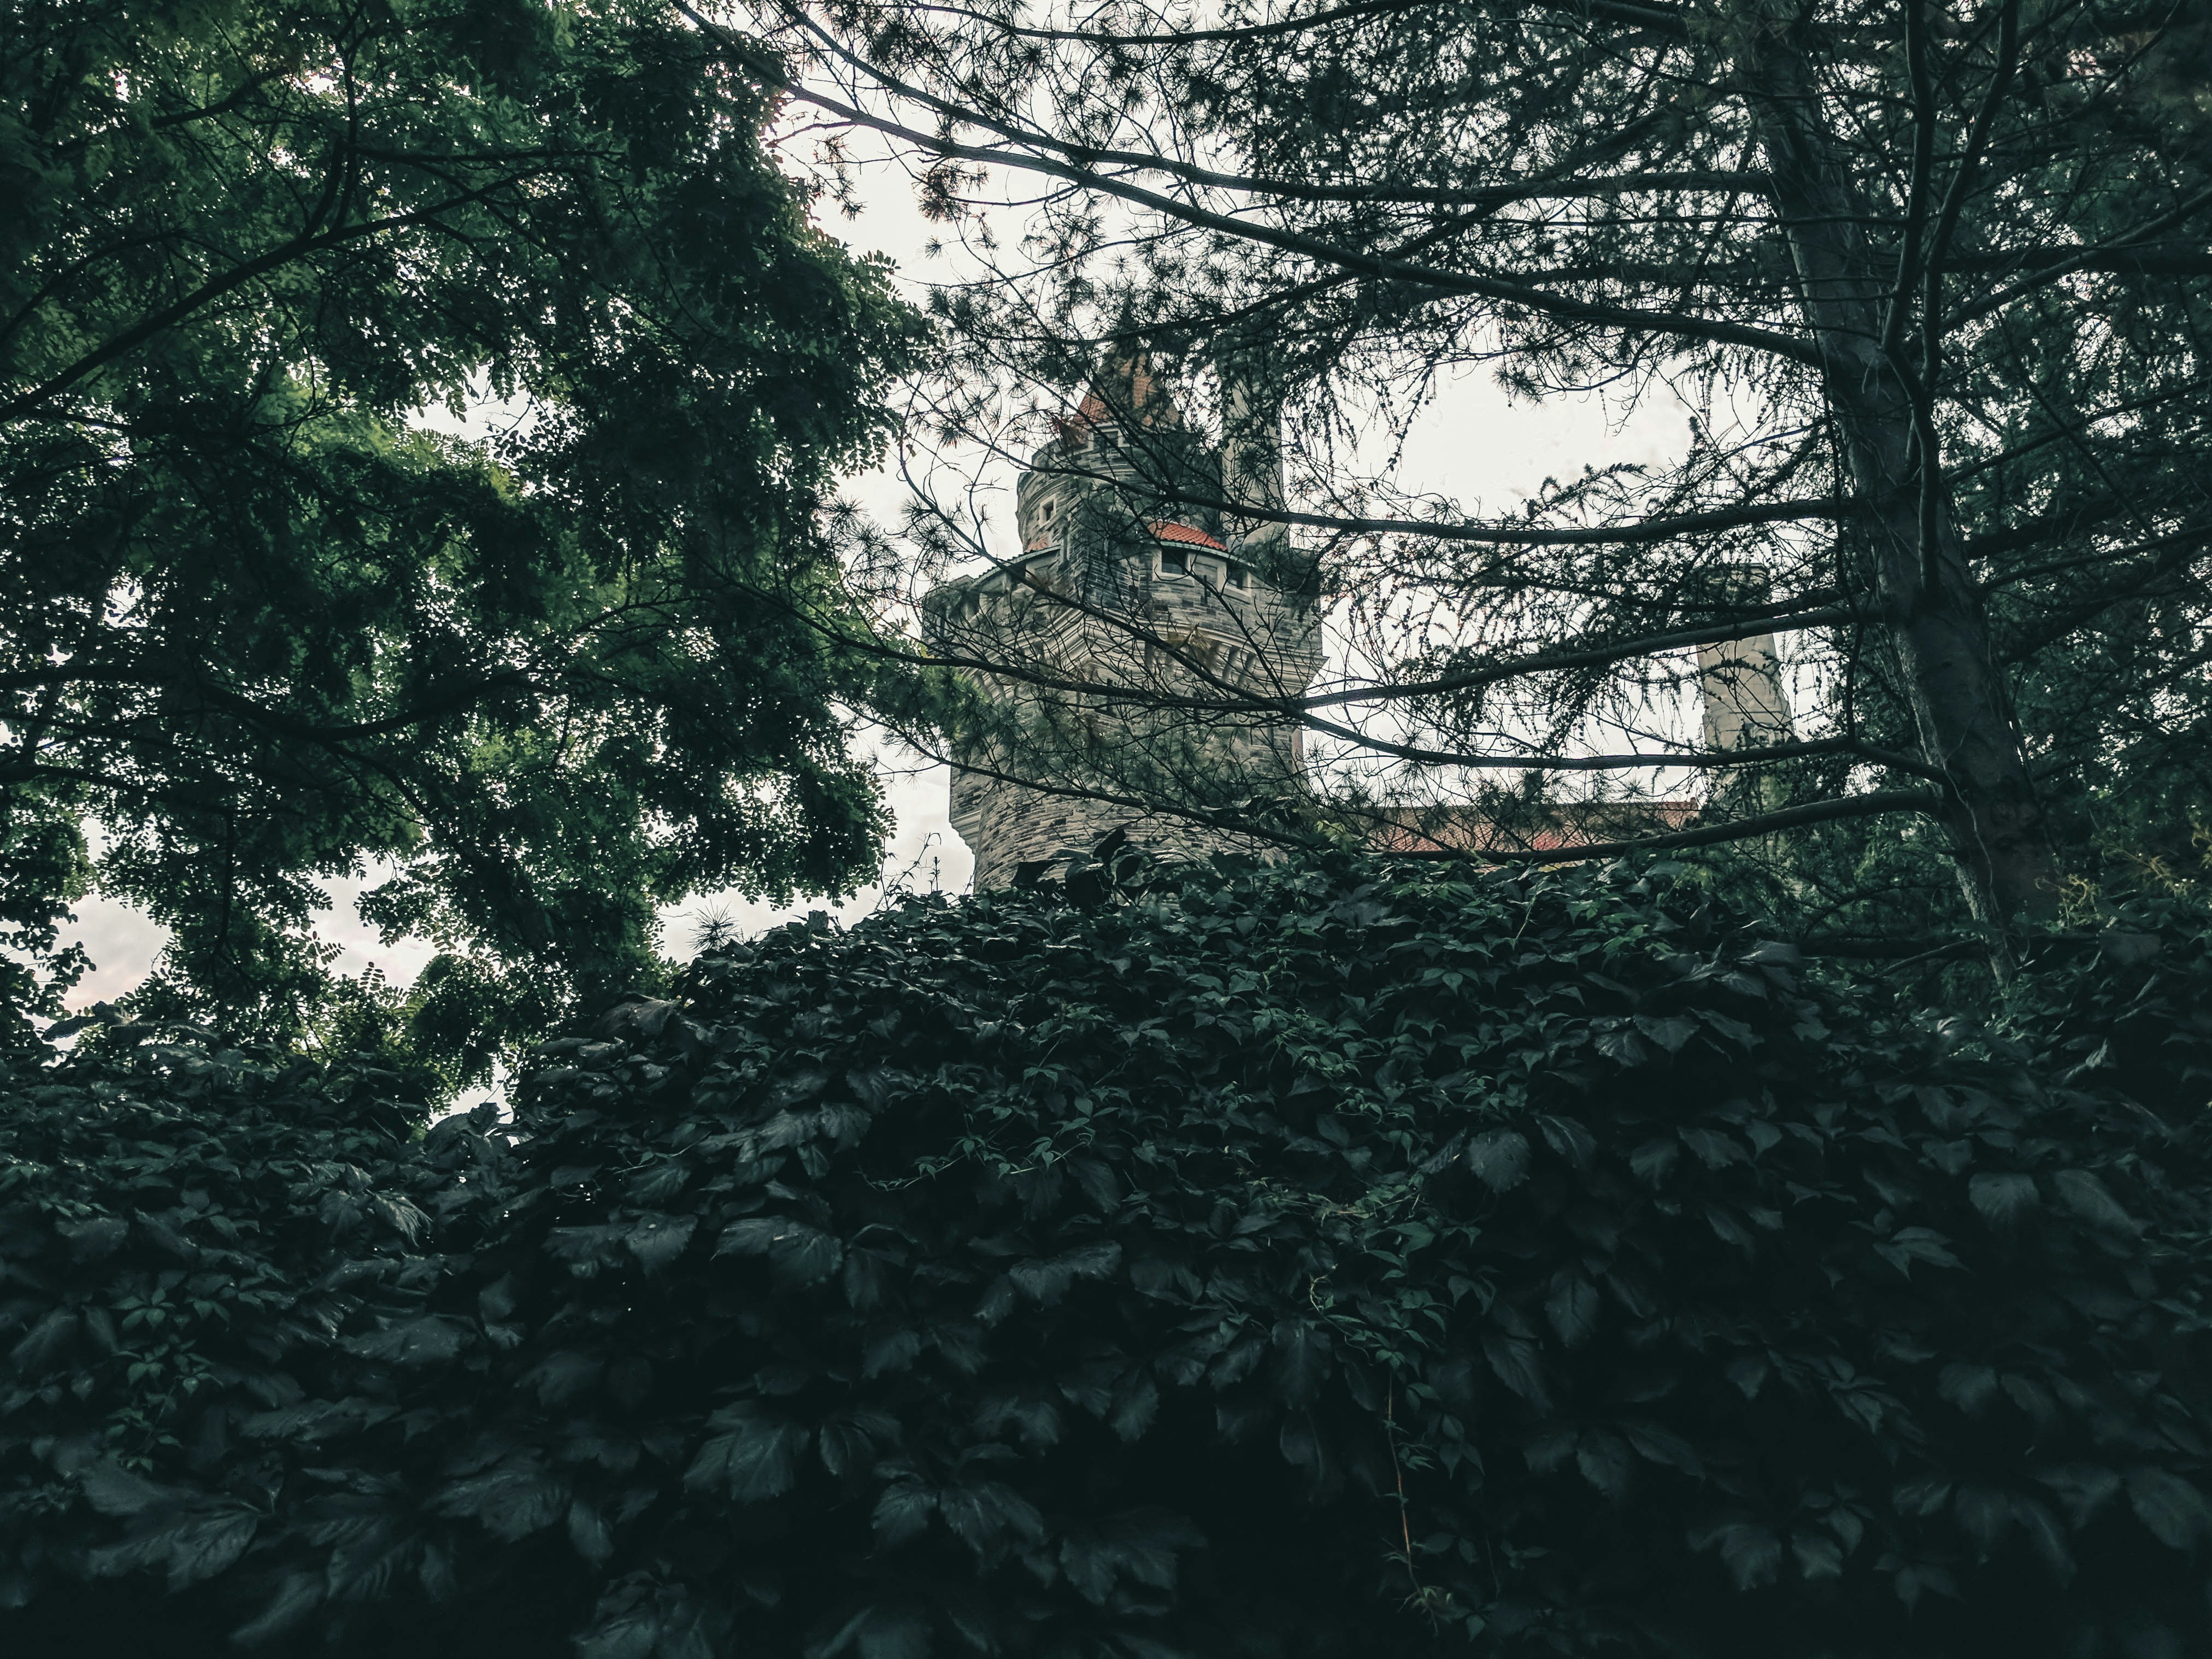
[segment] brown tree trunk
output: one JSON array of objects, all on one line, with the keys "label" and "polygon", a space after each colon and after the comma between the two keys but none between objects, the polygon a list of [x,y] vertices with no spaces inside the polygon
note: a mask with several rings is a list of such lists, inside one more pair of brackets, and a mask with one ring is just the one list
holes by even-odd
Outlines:
[{"label": "brown tree trunk", "polygon": [[2057,866],[2045,817],[2032,784],[2005,685],[1991,655],[1984,614],[1962,555],[1946,490],[1923,502],[1911,389],[1881,337],[1896,273],[1894,260],[1877,260],[1863,231],[1868,210],[1836,162],[1806,63],[1784,43],[1770,40],[1743,70],[1745,90],[1767,152],[1773,198],[1794,258],[1833,418],[1844,446],[1848,488],[1859,501],[1870,550],[1861,576],[1916,719],[1920,754],[1943,778],[1948,804],[1941,815],[1971,910],[1994,930],[2001,969],[2008,958],[2005,937],[2017,916],[2045,914],[2055,905]]}]

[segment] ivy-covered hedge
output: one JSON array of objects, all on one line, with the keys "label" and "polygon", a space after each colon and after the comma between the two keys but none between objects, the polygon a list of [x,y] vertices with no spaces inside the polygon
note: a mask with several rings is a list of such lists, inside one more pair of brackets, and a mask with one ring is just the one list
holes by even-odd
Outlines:
[{"label": "ivy-covered hedge", "polygon": [[[700,961],[678,1001],[625,1004],[596,1035],[549,1044],[508,1127],[454,1120],[416,1146],[284,1115],[273,1079],[193,1100],[32,1091],[7,1103],[4,1152],[49,1168],[6,1188],[9,1319],[44,1367],[0,1401],[0,1455],[19,1638],[57,1643],[104,1618],[167,1617],[173,1654],[193,1631],[322,1651],[689,1656],[1598,1654],[2176,1656],[2207,1650],[2204,1340],[2207,1166],[2191,1103],[2132,1100],[1951,1024],[1887,1029],[1803,983],[1791,952],[1662,878],[1595,872],[1484,877],[1346,860],[1176,878],[1091,867],[1048,890],[900,908],[848,933],[797,927]],[[234,1261],[274,1287],[223,1328],[201,1389],[149,1414],[93,1313],[173,1276],[173,1299]],[[110,1255],[77,1255],[91,1212],[130,1221]]]},{"label": "ivy-covered hedge", "polygon": [[[299,1060],[279,1064],[226,1048],[192,1028],[128,1028],[103,1034],[100,1049],[44,1073],[10,1075],[0,1097],[0,1609],[40,1608],[64,1632],[87,1616],[84,1583],[156,1571],[176,1591],[219,1574],[266,1535],[283,1480],[258,1448],[269,1425],[343,1399],[356,1416],[394,1407],[368,1402],[385,1329],[425,1297],[441,1264],[420,1251],[432,1224],[424,1207],[452,1205],[456,1140],[416,1145],[421,1110],[391,1102],[388,1074]],[[102,1617],[147,1600],[104,1585],[94,1606]],[[181,1482],[171,1491],[148,1483],[149,1470]],[[173,1609],[142,1608],[173,1632]]]}]

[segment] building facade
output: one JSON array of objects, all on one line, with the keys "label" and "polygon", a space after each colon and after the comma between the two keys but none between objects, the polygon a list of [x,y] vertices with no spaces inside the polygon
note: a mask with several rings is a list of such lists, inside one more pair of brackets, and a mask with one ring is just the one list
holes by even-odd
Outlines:
[{"label": "building facade", "polygon": [[[1176,860],[1263,845],[1229,826],[1272,800],[1297,801],[1305,793],[1303,730],[1293,708],[1321,667],[1321,641],[1313,574],[1272,513],[1285,501],[1276,422],[1224,374],[1223,442],[1209,446],[1188,429],[1174,400],[1138,357],[1104,374],[1018,479],[1018,558],[932,591],[921,609],[932,649],[966,670],[970,696],[954,744],[950,821],[974,854],[976,890],[1010,885],[1023,868],[1087,850],[1116,828],[1155,855]],[[1698,801],[1562,805],[1533,831],[1456,808],[1385,810],[1370,829],[1378,848],[1535,850],[1682,829],[1698,816]],[[1774,637],[1765,633],[1698,650],[1705,745],[1725,751],[1788,741],[1793,732]],[[1764,572],[1729,577],[1732,598],[1764,598]]]},{"label": "building facade", "polygon": [[923,603],[924,629],[935,651],[970,668],[975,695],[954,757],[951,822],[975,854],[977,890],[1008,884],[1022,866],[1091,847],[1116,827],[1159,857],[1196,857],[1251,843],[1215,819],[1300,792],[1304,760],[1301,726],[1279,703],[1303,695],[1320,666],[1319,622],[1305,573],[1279,523],[1239,518],[1230,504],[1267,509],[1281,503],[1280,457],[1272,433],[1231,388],[1226,441],[1209,446],[1189,431],[1174,400],[1139,358],[1103,374],[1017,483],[1020,559],[934,590]]}]

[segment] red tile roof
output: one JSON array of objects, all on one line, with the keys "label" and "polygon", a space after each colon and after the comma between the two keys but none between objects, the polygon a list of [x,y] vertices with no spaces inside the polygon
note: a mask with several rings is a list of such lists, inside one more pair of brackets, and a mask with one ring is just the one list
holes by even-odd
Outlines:
[{"label": "red tile roof", "polygon": [[1644,802],[1563,803],[1540,809],[1529,819],[1504,825],[1477,810],[1463,806],[1388,811],[1369,829],[1368,845],[1380,852],[1451,850],[1477,853],[1561,850],[1681,830],[1693,823],[1703,807],[1698,801],[1676,799]]},{"label": "red tile roof", "polygon": [[1188,544],[1224,551],[1224,544],[1213,536],[1195,528],[1169,521],[1154,521],[1146,526],[1155,537],[1163,541]]}]

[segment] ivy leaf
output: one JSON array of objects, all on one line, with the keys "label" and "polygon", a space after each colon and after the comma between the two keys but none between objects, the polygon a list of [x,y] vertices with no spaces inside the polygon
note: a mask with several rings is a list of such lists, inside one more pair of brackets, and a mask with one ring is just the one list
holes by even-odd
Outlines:
[{"label": "ivy leaf", "polygon": [[921,1351],[922,1340],[920,1333],[908,1328],[883,1328],[870,1334],[863,1348],[862,1375],[865,1379],[909,1370]]},{"label": "ivy leaf", "polygon": [[1632,1028],[1620,1027],[1599,1031],[1595,1036],[1595,1046],[1599,1053],[1625,1066],[1633,1067],[1643,1064],[1649,1057],[1649,1052]]},{"label": "ivy leaf", "polygon": [[2033,1176],[2020,1173],[1982,1174],[1972,1176],[1968,1185],[1971,1202],[1991,1224],[2002,1227],[2011,1227],[2029,1211],[2039,1206],[2040,1199]]},{"label": "ivy leaf", "polygon": [[1545,1139],[1553,1152],[1579,1169],[1588,1168],[1597,1152],[1597,1142],[1585,1126],[1572,1119],[1553,1115],[1543,1115],[1537,1120]]},{"label": "ivy leaf", "polygon": [[469,1322],[450,1316],[431,1315],[399,1322],[368,1334],[347,1339],[343,1345],[348,1351],[362,1357],[404,1366],[419,1366],[442,1364],[454,1358],[474,1333]]},{"label": "ivy leaf", "polygon": [[227,1569],[242,1555],[257,1533],[260,1517],[243,1505],[225,1505],[216,1509],[194,1508],[174,1511],[160,1524],[125,1541],[93,1552],[88,1565],[95,1576],[113,1576],[144,1568],[167,1565],[168,1590],[173,1594]]},{"label": "ivy leaf", "polygon": [[795,1482],[799,1460],[811,1442],[811,1431],[769,1411],[757,1401],[743,1401],[711,1414],[708,1425],[722,1431],[708,1438],[682,1478],[688,1491],[721,1492],[739,1504],[760,1502],[789,1491]]},{"label": "ivy leaf", "polygon": [[11,1364],[19,1374],[27,1376],[40,1375],[68,1359],[80,1324],[76,1310],[65,1306],[54,1308],[41,1316],[27,1334],[19,1340],[10,1352]]},{"label": "ivy leaf", "polygon": [[1732,1164],[1747,1161],[1747,1156],[1740,1144],[1729,1136],[1699,1127],[1689,1127],[1680,1131],[1681,1139],[1707,1168],[1717,1170]]},{"label": "ivy leaf", "polygon": [[1629,1161],[1632,1171],[1640,1182],[1656,1189],[1662,1186],[1680,1158],[1680,1146],[1672,1137],[1663,1137],[1645,1142],[1631,1154]]},{"label": "ivy leaf", "polygon": [[919,1536],[926,1530],[929,1516],[938,1509],[938,1495],[915,1480],[895,1480],[885,1486],[874,1506],[872,1523],[875,1533],[886,1546],[897,1547]]},{"label": "ivy leaf", "polygon": [[903,1607],[871,1606],[855,1615],[818,1650],[819,1659],[835,1659],[849,1651],[861,1659],[927,1659],[930,1652],[929,1627],[926,1618],[918,1610]]},{"label": "ivy leaf", "polygon": [[1518,1184],[1527,1174],[1531,1149],[1526,1138],[1516,1130],[1495,1129],[1476,1135],[1468,1146],[1467,1159],[1469,1169],[1493,1192],[1504,1193]]},{"label": "ivy leaf", "polygon": [[79,1477],[80,1486],[92,1508],[105,1516],[130,1517],[158,1507],[167,1507],[181,1501],[183,1497],[104,1459],[85,1469]]},{"label": "ivy leaf", "polygon": [[1046,1535],[1042,1517],[1034,1505],[1007,1485],[998,1482],[985,1482],[947,1488],[938,1493],[937,1507],[950,1529],[982,1559],[992,1559],[1010,1544],[1035,1545]]},{"label": "ivy leaf", "polygon": [[1945,1366],[1938,1377],[1938,1395],[1969,1415],[1978,1415],[1996,1393],[1999,1376],[1992,1366],[1954,1363]]},{"label": "ivy leaf", "polygon": [[1900,1273],[1909,1274],[1911,1261],[1921,1261],[1942,1267],[1956,1268],[1962,1266],[1948,1248],[1949,1240],[1926,1227],[1911,1226],[1899,1229],[1887,1241],[1876,1243],[1875,1250],[1898,1268]]},{"label": "ivy leaf", "polygon": [[1771,1530],[1756,1522],[1733,1518],[1692,1532],[1688,1540],[1692,1551],[1717,1550],[1739,1590],[1748,1590],[1773,1582],[1778,1574],[1783,1545]]},{"label": "ivy leaf", "polygon": [[2122,1476],[2112,1468],[2089,1463],[2075,1462],[2044,1470],[2035,1477],[2056,1493],[2066,1509],[2069,1522],[2078,1530],[2086,1527],[2122,1486]]},{"label": "ivy leaf", "polygon": [[1066,1252],[1051,1258],[1019,1262],[1008,1269],[1008,1276],[1019,1291],[1042,1306],[1056,1305],[1077,1279],[1101,1279],[1109,1278],[1120,1268],[1122,1248],[1116,1243],[1103,1243]]},{"label": "ivy leaf", "polygon": [[1684,1437],[1656,1424],[1631,1421],[1622,1425],[1623,1431],[1639,1455],[1654,1462],[1678,1468],[1693,1478],[1703,1479],[1704,1465],[1693,1446]]},{"label": "ivy leaf", "polygon": [[1900,1515],[1916,1516],[1931,1516],[1938,1511],[1950,1494],[1953,1483],[1941,1475],[1924,1475],[1895,1484],[1892,1492],[1893,1504]]},{"label": "ivy leaf", "polygon": [[568,1530],[571,1546],[580,1558],[593,1567],[603,1565],[613,1554],[614,1543],[611,1528],[597,1507],[580,1497],[572,1499],[568,1514]]},{"label": "ivy leaf", "polygon": [[526,1453],[510,1456],[488,1472],[450,1483],[434,1499],[432,1507],[441,1514],[476,1519],[497,1540],[511,1544],[555,1524],[566,1517],[571,1498],[568,1484]]},{"label": "ivy leaf", "polygon": [[1572,1350],[1588,1340],[1595,1332],[1601,1304],[1599,1294],[1595,1286],[1577,1273],[1564,1272],[1558,1275],[1544,1305],[1547,1319],[1565,1346]]},{"label": "ivy leaf", "polygon": [[1679,1052],[1697,1032],[1698,1025],[1693,1019],[1678,1016],[1660,1017],[1637,1015],[1633,1018],[1636,1028],[1669,1054]]},{"label": "ivy leaf", "polygon": [[1983,1484],[1969,1482],[1960,1485],[1953,1501],[1954,1516],[1961,1529],[1972,1542],[1981,1559],[1987,1560],[1995,1553],[2014,1520],[2013,1504],[2008,1495],[2000,1489]]},{"label": "ivy leaf", "polygon": [[1899,1569],[1893,1582],[1895,1592],[1909,1610],[1916,1607],[1923,1595],[1929,1590],[1956,1600],[1959,1593],[1955,1578],[1944,1566],[1929,1563],[1911,1563]]},{"label": "ivy leaf", "polygon": [[324,1599],[325,1590],[322,1574],[295,1571],[285,1576],[257,1615],[232,1632],[230,1639],[241,1648],[253,1648],[295,1630]]},{"label": "ivy leaf", "polygon": [[1134,1442],[1145,1434],[1156,1418],[1159,1399],[1158,1386],[1149,1370],[1140,1366],[1130,1366],[1122,1372],[1115,1388],[1109,1425],[1123,1442]]},{"label": "ivy leaf", "polygon": [[648,1273],[658,1273],[671,1266],[681,1255],[696,1227],[698,1217],[692,1215],[673,1217],[656,1215],[641,1218],[624,1237],[624,1243]]},{"label": "ivy leaf", "polygon": [[578,1659],[650,1659],[659,1642],[662,1624],[659,1610],[650,1601],[640,1601],[602,1614],[589,1629],[574,1638]]},{"label": "ivy leaf", "polygon": [[1619,1436],[1602,1431],[1584,1431],[1576,1445],[1577,1465],[1586,1480],[1608,1498],[1618,1499],[1626,1493],[1633,1460],[1627,1443]]},{"label": "ivy leaf", "polygon": [[1278,1396],[1285,1405],[1298,1408],[1307,1405],[1315,1398],[1330,1368],[1331,1340],[1326,1328],[1310,1320],[1287,1319],[1276,1323],[1272,1336],[1276,1356],[1273,1370]]},{"label": "ivy leaf", "polygon": [[2033,1550],[2062,1589],[2069,1582],[2077,1567],[2066,1540],[2063,1526],[2046,1505],[2027,1495],[2014,1493],[2011,1500],[2014,1521],[2022,1527]]},{"label": "ivy leaf", "polygon": [[80,1264],[100,1261],[121,1247],[129,1235],[128,1219],[114,1216],[98,1216],[76,1221],[57,1222],[55,1231],[70,1243],[70,1258]]},{"label": "ivy leaf", "polygon": [[2160,1541],[2177,1550],[2191,1549],[2204,1534],[2212,1515],[2203,1494],[2192,1484],[2168,1470],[2152,1465],[2142,1465],[2128,1471],[2125,1479],[2130,1506],[2142,1523]]},{"label": "ivy leaf", "polygon": [[2133,1235],[2142,1231],[2142,1224],[2124,1209],[2096,1176],[2086,1170],[2071,1170],[2057,1172],[2051,1180],[2062,1203],[2091,1226],[2109,1232]]},{"label": "ivy leaf", "polygon": [[1828,1533],[1799,1528],[1791,1533],[1791,1548],[1802,1576],[1808,1581],[1839,1577],[1844,1569],[1844,1553],[1839,1540]]},{"label": "ivy leaf", "polygon": [[1482,1339],[1483,1352],[1492,1372],[1510,1389],[1542,1412],[1549,1410],[1540,1361],[1533,1342],[1494,1332],[1486,1332]]},{"label": "ivy leaf", "polygon": [[779,1282],[790,1288],[806,1288],[835,1273],[843,1259],[842,1243],[833,1236],[805,1222],[789,1217],[763,1216],[742,1218],[725,1229],[717,1243],[715,1255],[767,1256]]},{"label": "ivy leaf", "polygon": [[1112,1593],[1117,1577],[1118,1553],[1114,1547],[1087,1527],[1071,1528],[1060,1544],[1057,1559],[1072,1588],[1095,1606],[1103,1606]]}]

